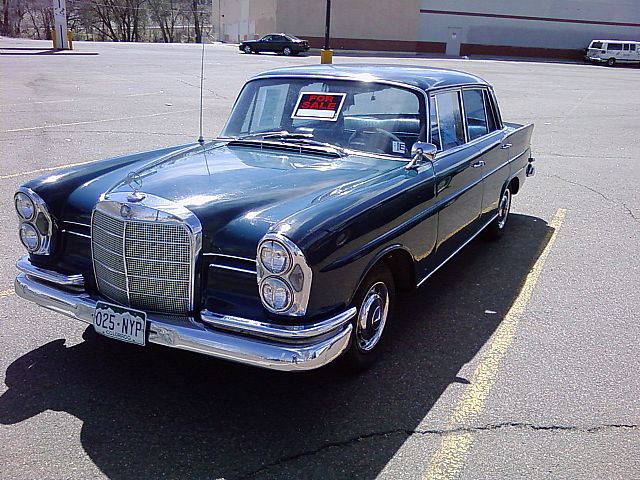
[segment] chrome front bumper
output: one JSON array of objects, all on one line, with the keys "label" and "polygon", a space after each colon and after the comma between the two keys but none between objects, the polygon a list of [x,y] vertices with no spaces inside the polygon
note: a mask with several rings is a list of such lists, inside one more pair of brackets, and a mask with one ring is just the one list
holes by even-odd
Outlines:
[{"label": "chrome front bumper", "polygon": [[[148,313],[149,342],[199,353],[254,366],[285,371],[311,370],[328,364],[348,348],[352,326],[350,321],[356,314],[356,308],[351,308],[331,318],[311,325],[286,326],[215,314],[205,310],[201,312],[203,324],[189,317],[180,317]],[[16,264],[21,273],[15,279],[15,290],[17,295],[41,306],[91,324],[96,304],[100,299],[88,294],[78,282],[70,282],[73,286],[69,289],[69,283],[52,283],[52,279],[60,280],[60,274],[35,267],[25,257]]]}]

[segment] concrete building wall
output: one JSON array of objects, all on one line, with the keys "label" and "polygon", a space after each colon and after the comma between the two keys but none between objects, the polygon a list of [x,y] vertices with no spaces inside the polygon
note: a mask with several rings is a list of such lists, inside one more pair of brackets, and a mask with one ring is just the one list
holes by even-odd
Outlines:
[{"label": "concrete building wall", "polygon": [[[452,55],[478,54],[578,58],[591,39],[602,38],[640,40],[640,0],[538,0],[534,2],[515,0],[344,0],[332,2],[331,35],[331,48],[445,53]],[[218,0],[220,4],[221,30],[225,41],[235,42],[258,37],[270,32],[287,32],[309,40],[312,47],[323,46],[326,2],[318,0]]]},{"label": "concrete building wall", "polygon": [[[331,47],[378,50],[396,50],[415,51],[419,16],[420,0],[385,1],[377,0],[332,1],[331,24]],[[277,15],[277,27],[279,31],[286,31],[309,40],[311,45],[317,47],[322,46],[324,38],[326,2],[317,0],[278,0]]]},{"label": "concrete building wall", "polygon": [[[486,0],[479,2],[472,0],[422,0],[421,4],[418,42],[444,42],[445,52],[453,55],[464,54],[512,55],[574,57],[594,38],[621,39],[640,39],[640,0],[537,0],[533,2],[524,2],[501,0]],[[436,51],[442,51],[441,45]]]}]

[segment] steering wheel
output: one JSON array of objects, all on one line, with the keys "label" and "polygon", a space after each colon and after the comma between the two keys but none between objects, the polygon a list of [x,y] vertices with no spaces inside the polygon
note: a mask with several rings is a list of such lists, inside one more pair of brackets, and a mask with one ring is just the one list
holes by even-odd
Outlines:
[{"label": "steering wheel", "polygon": [[368,152],[389,154],[398,153],[393,151],[393,146],[392,142],[398,142],[404,144],[404,142],[394,134],[384,129],[377,127],[365,127],[356,130],[349,138],[348,145]]}]

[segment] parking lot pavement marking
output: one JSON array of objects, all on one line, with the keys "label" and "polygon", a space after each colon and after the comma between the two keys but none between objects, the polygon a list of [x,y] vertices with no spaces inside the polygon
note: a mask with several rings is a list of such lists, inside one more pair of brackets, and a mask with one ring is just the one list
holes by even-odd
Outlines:
[{"label": "parking lot pavement marking", "polygon": [[546,260],[555,242],[558,233],[566,214],[566,209],[558,209],[549,225],[553,230],[548,242],[527,276],[521,290],[501,323],[492,336],[473,373],[469,384],[448,421],[447,428],[451,432],[444,435],[438,449],[432,458],[423,476],[424,480],[448,480],[458,478],[462,472],[473,440],[473,428],[472,423],[484,409],[490,391],[496,380],[499,368],[512,342],[520,320],[536,286]]},{"label": "parking lot pavement marking", "polygon": [[13,174],[0,175],[0,180],[4,180],[16,178],[21,176],[25,176],[35,174],[67,168],[77,166],[85,165],[94,162],[92,161],[81,162],[51,167],[46,167],[38,169],[22,172],[13,173]]},{"label": "parking lot pavement marking", "polygon": [[7,297],[15,293],[14,289],[12,287],[11,289],[0,291],[0,299]]},{"label": "parking lot pavement marking", "polygon": [[189,109],[177,111],[169,111],[150,114],[131,116],[107,119],[96,120],[66,123],[21,128],[6,130],[2,133],[10,133],[36,130],[43,129],[82,125],[90,124],[103,123],[117,121],[129,120],[154,117],[168,115],[172,115],[197,111],[201,111],[198,107],[193,109]]},{"label": "parking lot pavement marking", "polygon": [[[50,100],[44,101],[24,102],[18,103],[0,104],[0,107],[14,106],[35,105],[39,105],[54,104],[76,102],[79,100],[72,98],[70,99]],[[159,95],[164,93],[163,89],[158,91],[143,93],[130,94],[122,95],[122,97],[138,97],[155,95]],[[98,98],[97,96],[92,98]]]}]

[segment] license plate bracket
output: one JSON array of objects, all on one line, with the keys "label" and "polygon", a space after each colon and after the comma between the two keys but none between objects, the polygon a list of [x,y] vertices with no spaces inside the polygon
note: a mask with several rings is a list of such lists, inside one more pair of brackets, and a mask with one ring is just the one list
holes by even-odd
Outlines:
[{"label": "license plate bracket", "polygon": [[147,318],[145,312],[100,301],[97,302],[93,317],[93,325],[96,332],[102,335],[118,340],[143,346],[146,346]]}]

